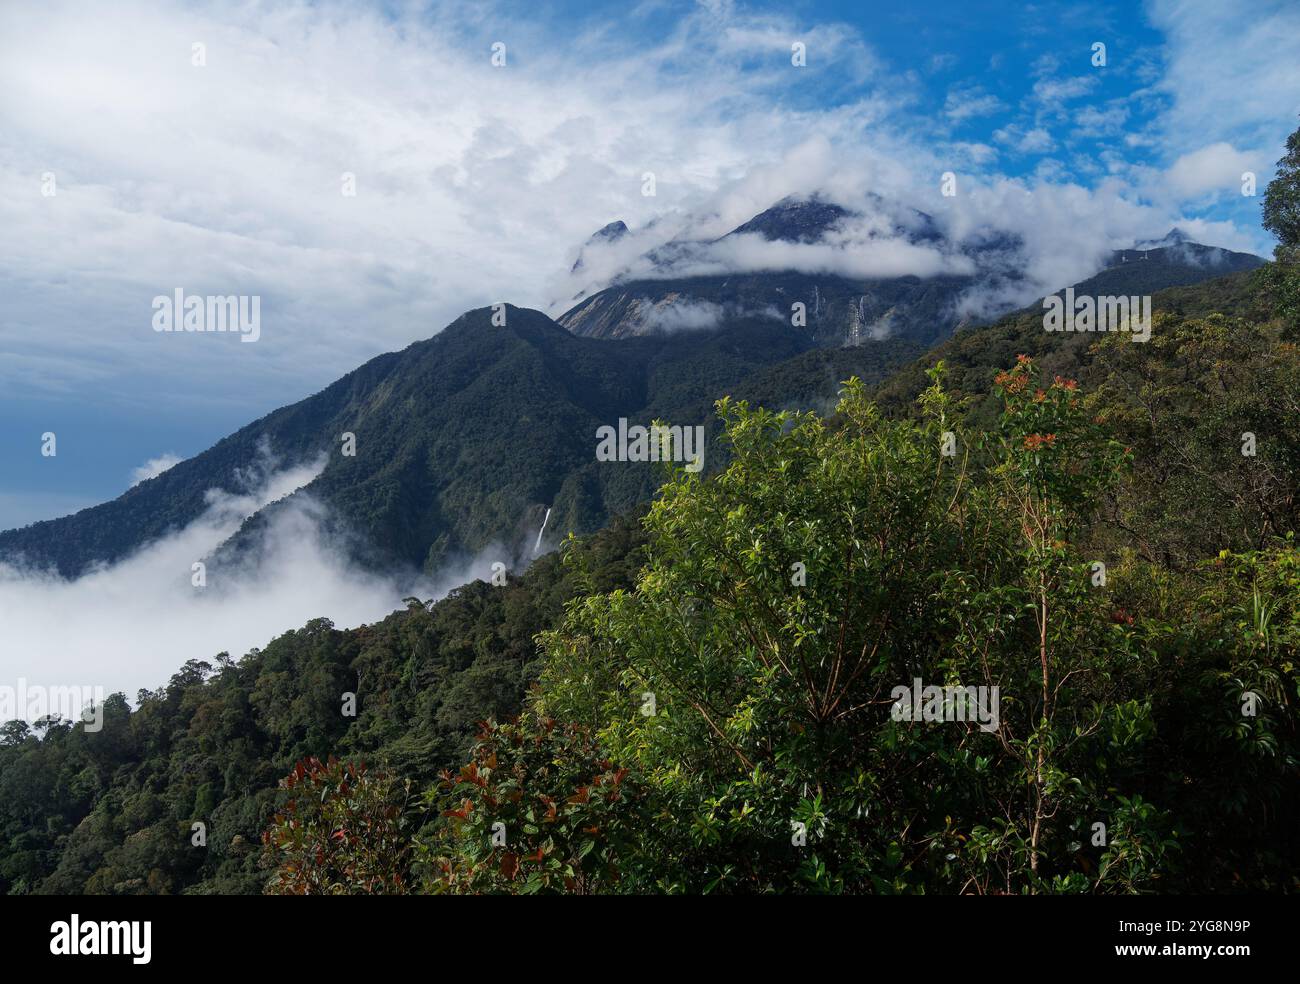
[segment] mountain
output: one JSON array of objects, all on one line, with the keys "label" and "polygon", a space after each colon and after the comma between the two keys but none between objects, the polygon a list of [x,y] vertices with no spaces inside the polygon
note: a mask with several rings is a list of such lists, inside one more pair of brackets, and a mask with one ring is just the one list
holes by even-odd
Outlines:
[{"label": "mountain", "polygon": [[900,276],[863,279],[839,275],[764,268],[744,273],[696,274],[720,265],[718,258],[744,249],[741,236],[767,243],[825,247],[821,257],[830,265],[856,262],[854,249],[892,241],[924,254],[925,261],[956,269],[975,268],[977,259],[990,268],[1012,243],[996,238],[964,253],[947,244],[932,216],[872,196],[869,216],[821,199],[786,198],[720,237],[707,241],[674,240],[649,252],[643,260],[650,274],[622,280],[581,299],[557,319],[567,329],[583,337],[620,338],[679,330],[713,328],[735,317],[761,317],[791,325],[793,303],[802,302],[806,308],[806,326],[800,329],[815,346],[855,345],[892,336],[925,345],[945,336],[967,319],[959,310],[959,296],[976,282],[968,273],[940,273],[932,277]]},{"label": "mountain", "polygon": [[[997,401],[990,391],[994,377],[1023,354],[1033,357],[1047,375],[1074,377],[1086,384],[1097,382],[1093,375],[1094,347],[1103,337],[1095,334],[1043,331],[1043,307],[1039,303],[1005,315],[993,323],[962,330],[891,375],[873,394],[886,413],[908,413],[921,393],[931,382],[926,372],[942,360],[946,368],[946,384],[957,399],[970,398],[977,400],[983,408],[974,418],[986,422],[992,419]],[[1168,316],[1180,321],[1222,316],[1246,325],[1268,323],[1276,316],[1268,301],[1257,291],[1250,268],[1193,284],[1165,288],[1152,295],[1153,317]],[[1100,280],[1110,289],[1106,293],[1124,293],[1128,284],[1118,280],[1104,281],[1112,269],[1073,287],[1077,295]],[[1164,333],[1157,325],[1152,331],[1153,344],[1134,346],[1140,352],[1157,352],[1165,344]],[[1163,352],[1158,357],[1177,365],[1177,353]]]},{"label": "mountain", "polygon": [[1171,287],[1191,285],[1214,278],[1255,269],[1266,261],[1254,255],[1196,243],[1182,230],[1175,228],[1160,240],[1140,242],[1131,249],[1114,251],[1107,267],[1075,288],[1076,292],[1097,295],[1145,295]]},{"label": "mountain", "polygon": [[817,199],[803,200],[788,197],[733,230],[728,236],[757,234],[769,241],[809,243],[821,241],[828,234],[852,215],[848,210],[838,205]]},{"label": "mountain", "polygon": [[[940,342],[958,329],[989,320],[972,299],[1007,287],[1020,278],[1019,240],[997,232],[959,246],[948,241],[932,216],[871,195],[863,212],[855,212],[819,198],[782,200],[721,237],[704,243],[675,241],[648,253],[636,271],[580,299],[557,319],[567,329],[584,337],[621,338],[684,328],[714,328],[732,317],[760,315],[790,323],[793,303],[806,304],[808,336],[815,345],[833,347],[858,345],[895,337],[924,346]],[[1163,239],[1112,252],[1105,269],[1076,287],[1076,291],[1100,294],[1144,294],[1256,267],[1263,259],[1193,242],[1177,228]],[[721,274],[706,272],[725,258],[734,259],[734,243],[742,235],[768,242],[824,249],[809,260],[826,264],[825,274],[780,268]],[[947,261],[934,276],[857,277],[835,272],[874,245],[889,243],[921,264],[940,256]]]},{"label": "mountain", "polygon": [[[213,558],[220,561],[248,548],[271,518],[306,496],[326,506],[326,525],[369,567],[409,567],[434,574],[446,561],[497,546],[507,563],[535,538],[548,509],[550,533],[590,532],[650,496],[658,477],[651,464],[596,462],[594,451],[599,426],[660,420],[705,426],[710,438],[718,432],[711,402],[725,393],[773,406],[829,407],[840,382],[854,374],[873,384],[953,334],[950,306],[971,277],[897,278],[871,283],[787,272],[641,282],[652,298],[634,284],[603,290],[555,321],[536,311],[508,306],[506,327],[494,327],[488,308],[468,313],[433,338],[372,360],[312,397],[273,412],[117,499],[63,518],[0,534],[0,560],[18,560],[71,577],[98,563],[110,563],[202,516],[212,489],[239,490],[239,479],[271,453],[283,465],[325,457],[324,471],[304,489],[259,511]],[[1117,251],[1112,266],[1074,288],[1078,293],[1144,293],[1164,283],[1195,284],[1222,270],[1249,270],[1259,258],[1192,243],[1177,231],[1140,251]],[[850,211],[826,202],[785,200],[729,233],[792,243],[819,241],[855,219]],[[939,231],[927,215],[880,205],[880,234],[918,244],[935,243]],[[1022,351],[1082,341],[1044,340],[1039,308],[1023,311]],[[793,327],[781,312],[795,299],[807,299],[808,327]],[[1012,353],[996,324],[980,344],[1000,357]],[[615,221],[596,235],[605,240],[626,235],[626,225]],[[980,251],[1005,255],[1012,244],[991,238]],[[340,454],[344,433],[356,435],[356,457]],[[678,258],[700,249],[699,244],[676,243]],[[648,331],[646,318],[658,311],[661,329]],[[904,371],[897,379],[924,379]]]},{"label": "mountain", "polygon": [[[656,483],[655,465],[596,461],[596,430],[605,425],[648,423],[657,418],[688,425],[711,422],[711,402],[753,372],[809,349],[809,339],[767,319],[736,319],[721,332],[608,341],[576,337],[539,312],[508,305],[506,327],[493,326],[491,309],[470,312],[430,339],[376,358],[313,396],[272,413],[112,501],[67,517],[0,534],[0,558],[17,559],[73,577],[95,563],[112,562],[203,515],[210,489],[238,490],[238,478],[271,452],[287,465],[328,455],[323,472],[294,497],[309,496],[328,507],[331,528],[349,533],[358,556],[374,566],[406,565],[432,573],[451,556],[478,552],[494,542],[507,552],[536,536],[549,507],[548,531],[589,532],[649,496]],[[249,521],[232,546],[238,546],[288,502],[282,499]],[[355,457],[341,454],[344,433],[356,435]]]},{"label": "mountain", "polygon": [[[1033,309],[960,333],[871,389],[887,416],[905,409],[941,358],[953,398],[971,397],[974,413],[952,421],[972,451],[960,480],[936,467],[936,430],[900,443],[893,422],[860,407],[815,431],[753,427],[732,475],[662,499],[647,527],[620,518],[574,546],[570,562],[556,553],[500,587],[471,582],[435,604],[414,600],[378,623],[339,631],[324,618],[287,632],[248,653],[191,660],[132,706],[120,694],[103,701],[103,729],[96,734],[63,720],[0,727],[0,894],[262,893],[282,843],[262,833],[288,815],[287,799],[309,807],[369,803],[366,783],[390,782],[395,804],[432,796],[392,828],[364,825],[349,849],[368,854],[411,851],[411,836],[428,837],[469,813],[464,795],[475,795],[475,837],[454,826],[449,841],[472,855],[502,891],[533,891],[515,867],[483,863],[488,825],[507,798],[477,799],[503,780],[563,805],[542,831],[566,865],[607,848],[569,829],[654,861],[645,889],[745,891],[715,879],[721,863],[741,872],[784,873],[783,890],[805,891],[818,869],[787,849],[788,818],[830,762],[842,835],[854,857],[846,876],[886,870],[891,880],[849,886],[854,891],[968,891],[973,871],[996,889],[1011,868],[989,863],[985,851],[998,850],[1035,891],[1135,891],[1134,864],[1150,890],[1218,894],[1300,889],[1294,693],[1300,625],[1294,542],[1276,542],[1260,553],[1229,553],[1295,527],[1300,440],[1290,425],[1300,395],[1300,359],[1245,272],[1156,294],[1161,317],[1150,343],[1047,332]],[[779,671],[737,672],[763,638],[772,651],[805,654],[809,673],[835,673],[837,626],[870,642],[892,632],[864,666],[864,706],[896,680],[969,659],[968,678],[1003,681],[1005,718],[1026,734],[1045,725],[1032,700],[1037,684],[1040,556],[1013,553],[1024,540],[1025,520],[1005,491],[1016,478],[996,461],[980,463],[998,441],[979,442],[976,424],[995,374],[1031,354],[1048,382],[1054,372],[1081,373],[1084,420],[1097,412],[1134,453],[1105,498],[1103,520],[1058,543],[1064,573],[1052,590],[1055,714],[1071,714],[1056,729],[1049,753],[1069,752],[1082,729],[1077,714],[1112,714],[1119,735],[1099,731],[1060,771],[1078,778],[1069,796],[1094,796],[1081,815],[1110,817],[1117,852],[1128,850],[1131,836],[1161,852],[1112,866],[1097,847],[1076,844],[1077,830],[1066,812],[1041,845],[1045,881],[1024,860],[1024,836],[991,845],[976,840],[991,823],[1027,825],[1034,775],[1018,752],[963,728],[898,728],[882,706],[819,721],[809,713],[800,676],[764,693],[765,701],[732,698],[724,718],[755,728],[744,749],[785,770],[802,755],[801,773],[744,792],[779,836],[755,837],[748,820],[710,827],[718,800],[753,773],[733,762],[738,747],[678,695],[750,693]],[[480,340],[525,366],[534,353],[572,357],[601,351],[660,359],[658,373],[687,368],[653,339],[576,340],[535,312],[508,309],[508,330],[472,311],[446,335],[379,359],[307,401],[249,428],[257,440],[331,408],[415,422],[419,388],[442,382],[427,360],[481,356]],[[712,392],[762,396],[768,406],[818,396],[877,352],[909,350],[901,339],[856,348],[810,348]],[[663,739],[648,729],[613,749],[587,745],[589,732],[615,733],[596,715],[614,705],[620,727],[645,727],[627,680],[659,690],[657,729],[664,729],[677,758],[660,788],[672,797],[643,805],[653,793],[641,756]],[[276,785],[308,756],[370,766],[369,774],[337,792],[325,786]],[[502,745],[500,764],[483,744],[502,729],[528,728],[544,699],[537,732]],[[706,384],[658,379],[651,399],[669,405]],[[1098,557],[1110,566],[1110,582],[1079,590],[1077,573]],[[704,765],[722,777],[703,794],[676,778]],[[1236,437],[1247,425],[1261,436],[1259,459],[1243,462]],[[1264,712],[1242,724],[1242,689],[1263,693]],[[809,579],[793,593],[786,560],[807,557]],[[657,665],[626,671],[628,660],[649,654],[682,676],[673,681]],[[338,694],[355,689],[361,699],[356,717],[339,714]],[[310,824],[310,855],[338,824]],[[484,451],[484,459],[525,458],[518,445]],[[726,361],[726,352],[686,345],[690,357]],[[934,797],[934,790],[977,789],[999,795]],[[808,619],[809,598],[842,617]],[[192,824],[206,824],[206,850],[191,847]],[[930,502],[919,523],[899,503]],[[964,754],[970,740],[986,740],[989,755]],[[628,891],[626,854],[613,891]],[[807,742],[808,731],[823,726],[831,741]],[[681,829],[705,831],[683,851]],[[997,478],[991,490],[972,495],[971,483]],[[1030,802],[1008,821],[1005,803]]]},{"label": "mountain", "polygon": [[587,248],[597,244],[616,242],[628,232],[628,228],[622,220],[617,220],[606,225],[590,237],[579,254],[572,267],[570,272],[576,272],[584,267],[584,254]]}]

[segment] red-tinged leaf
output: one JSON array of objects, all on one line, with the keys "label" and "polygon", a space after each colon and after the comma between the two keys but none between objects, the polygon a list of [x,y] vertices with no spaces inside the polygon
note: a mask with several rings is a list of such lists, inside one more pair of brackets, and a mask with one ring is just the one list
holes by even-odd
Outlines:
[{"label": "red-tinged leaf", "polygon": [[465,799],[461,808],[457,810],[450,809],[443,811],[442,816],[455,818],[461,820],[466,820],[472,811],[473,805],[471,800]]},{"label": "red-tinged leaf", "polygon": [[519,869],[519,858],[517,854],[512,852],[506,852],[502,857],[500,867],[501,874],[509,880],[513,880]]}]

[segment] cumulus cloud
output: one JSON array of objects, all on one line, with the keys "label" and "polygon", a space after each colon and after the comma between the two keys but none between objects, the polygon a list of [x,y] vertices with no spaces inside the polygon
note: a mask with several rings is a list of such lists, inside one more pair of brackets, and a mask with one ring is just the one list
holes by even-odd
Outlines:
[{"label": "cumulus cloud", "polygon": [[759,234],[739,234],[676,252],[658,264],[643,258],[628,271],[628,276],[654,279],[709,276],[784,271],[834,275],[862,279],[889,278],[911,275],[925,278],[943,274],[958,275],[973,273],[975,268],[969,257],[944,252],[936,247],[914,243],[898,236],[876,237],[869,232],[870,222],[860,226],[853,225],[829,236],[825,242],[805,243],[766,239]]},{"label": "cumulus cloud", "polygon": [[[918,122],[918,83],[848,27],[716,2],[685,10],[666,33],[652,37],[635,29],[652,5],[628,11],[632,29],[555,32],[500,4],[358,5],[281,0],[252,5],[126,0],[111,9],[53,0],[43,5],[0,4],[0,290],[7,302],[0,328],[0,384],[13,394],[95,392],[100,400],[135,400],[142,391],[171,409],[266,399],[265,393],[310,392],[370,357],[433,333],[467,309],[505,299],[538,307],[570,300],[584,288],[565,279],[579,243],[615,217],[635,229],[605,266],[612,274],[655,245],[717,238],[788,193],[870,188],[939,215],[952,206],[938,197],[938,176],[949,169],[996,182],[994,147],[979,141],[946,142]],[[1285,44],[1296,35],[1294,5],[1267,3],[1247,17],[1180,0],[1156,0],[1152,17],[1170,35],[1169,74],[1158,86],[1173,108],[1153,146],[1188,154],[1220,138],[1236,148],[1279,147],[1278,128],[1292,122],[1298,69]],[[150,330],[151,298],[179,287],[197,293],[259,295],[264,335],[254,346],[223,335],[161,335]],[[1035,111],[1051,115],[1065,105],[1094,131],[1112,125],[1070,102],[1090,94],[1095,76],[1062,76],[1060,62],[1046,59],[1036,68]],[[950,123],[977,119],[999,99],[968,81],[951,87],[941,110]],[[943,260],[903,249],[888,255],[877,244],[855,269],[881,271]],[[1036,154],[1051,145],[1039,119],[1024,119],[1016,132],[1016,151]],[[1137,172],[1126,188],[1100,180],[1090,191],[1099,198],[1162,187]],[[1147,235],[1178,222],[1180,202],[1165,197]],[[791,88],[790,40],[806,42],[810,61]],[[756,269],[778,250],[735,246],[735,261]],[[810,269],[841,269],[853,260],[797,250]],[[1029,194],[1053,197],[1052,172],[1042,169]],[[493,68],[488,44],[500,37],[508,47],[505,67]],[[657,177],[654,197],[641,194],[647,171]],[[192,64],[194,43],[205,44],[205,65]],[[41,194],[45,174],[56,180],[57,195]],[[1219,133],[1232,119],[1245,119],[1238,133]],[[1062,227],[1055,234],[1065,245],[1077,230]]]},{"label": "cumulus cloud", "polygon": [[945,115],[954,122],[960,122],[970,118],[989,115],[997,112],[1005,107],[1001,99],[985,91],[979,86],[964,85],[956,87],[947,93],[944,108]]},{"label": "cumulus cloud", "polygon": [[726,313],[722,305],[702,300],[693,300],[671,296],[658,303],[646,302],[641,311],[642,323],[653,330],[661,332],[694,331],[710,329],[720,324]]},{"label": "cumulus cloud", "polygon": [[1129,117],[1129,108],[1121,102],[1110,103],[1105,109],[1092,106],[1086,106],[1079,109],[1075,116],[1075,128],[1078,135],[1091,137],[1112,136],[1118,134]]},{"label": "cumulus cloud", "polygon": [[1095,76],[1076,76],[1064,78],[1044,78],[1035,83],[1033,90],[1034,97],[1040,102],[1050,107],[1058,107],[1064,102],[1082,97],[1090,92],[1098,82]]},{"label": "cumulus cloud", "polygon": [[[0,292],[7,298],[0,345],[22,351],[26,364],[0,362],[0,383],[12,392],[74,390],[90,376],[100,392],[131,400],[148,379],[157,398],[173,408],[281,391],[288,380],[307,393],[368,358],[432,334],[467,309],[504,299],[540,307],[566,248],[615,215],[641,225],[658,213],[696,204],[730,179],[806,138],[811,122],[837,138],[887,116],[899,81],[875,78],[880,60],[853,30],[715,4],[687,11],[668,35],[650,43],[639,31],[558,33],[503,5],[442,3],[374,6],[282,0],[249,6],[128,0],[109,9],[56,0],[40,8],[0,4]],[[260,295],[264,333],[256,346],[226,336],[160,335],[150,330],[151,298],[180,287],[192,293]],[[873,84],[870,93],[823,114],[773,97],[788,90],[791,37],[807,43],[811,85]],[[491,65],[491,41],[506,43],[506,66]],[[658,176],[657,197],[641,196],[642,174]],[[204,65],[192,64],[194,43],[204,44]],[[58,193],[41,194],[47,172]]]},{"label": "cumulus cloud", "polygon": [[635,316],[643,326],[657,332],[670,333],[685,331],[700,331],[715,328],[724,322],[744,318],[759,318],[784,321],[784,315],[773,305],[756,308],[735,304],[721,304],[702,299],[685,297],[675,293],[671,293],[656,301],[644,297],[638,301],[639,308]]},{"label": "cumulus cloud", "polygon": [[1012,147],[1018,152],[1024,154],[1039,154],[1051,151],[1054,146],[1054,141],[1049,131],[1041,127],[1035,127],[1025,132],[1014,124],[994,131],[994,139]]},{"label": "cumulus cloud", "polygon": [[[971,290],[964,298],[961,313],[984,316],[1024,305],[1067,285],[1086,279],[1098,270],[1112,249],[1129,246],[1158,229],[1161,236],[1168,228],[1165,211],[1127,196],[1119,182],[1104,183],[1099,189],[1090,189],[1076,183],[1044,184],[1033,180],[1000,178],[987,182],[973,182],[966,195],[957,197],[946,214],[950,234],[962,242],[979,242],[995,230],[1014,230],[1018,245],[1002,258],[1003,276]],[[1224,232],[1203,227],[1199,230],[1214,235]]]},{"label": "cumulus cloud", "polygon": [[1253,170],[1261,166],[1258,155],[1239,151],[1227,142],[1218,142],[1180,156],[1166,172],[1165,178],[1175,191],[1185,196],[1194,196],[1210,191],[1239,190],[1243,172]]}]

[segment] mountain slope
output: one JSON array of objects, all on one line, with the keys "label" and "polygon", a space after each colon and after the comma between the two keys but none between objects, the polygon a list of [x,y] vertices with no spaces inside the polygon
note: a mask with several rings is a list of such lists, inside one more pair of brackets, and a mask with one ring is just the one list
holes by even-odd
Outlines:
[{"label": "mountain slope", "polygon": [[[468,313],[433,338],[372,360],[312,397],[274,412],[110,502],[67,517],[0,534],[0,561],[17,559],[73,577],[94,563],[110,563],[203,515],[211,489],[238,489],[237,475],[259,464],[268,448],[281,463],[294,464],[327,455],[324,471],[297,495],[325,503],[328,529],[346,538],[355,553],[374,566],[404,565],[432,573],[448,559],[496,545],[505,561],[536,536],[548,508],[550,533],[589,532],[650,496],[659,476],[652,465],[595,461],[595,430],[623,419],[645,425],[655,418],[717,430],[711,402],[724,393],[772,406],[826,407],[848,375],[880,383],[891,370],[902,369],[880,392],[884,401],[908,402],[925,382],[922,364],[903,369],[952,326],[940,314],[950,299],[948,278],[906,278],[878,287],[872,304],[894,301],[913,319],[929,308],[928,330],[841,349],[815,327],[817,316],[833,321],[846,304],[866,309],[866,296],[823,294],[825,280],[796,273],[746,278],[700,278],[687,286],[725,300],[725,315],[714,329],[617,336],[617,323],[639,300],[603,292],[597,308],[615,317],[612,338],[577,336],[538,312],[509,307],[506,327],[493,327],[488,309]],[[1020,352],[1044,355],[1053,371],[1075,365],[1092,338],[1043,333],[1040,307],[1029,307],[975,332],[965,331],[935,351],[952,364],[958,389],[984,392],[993,373]],[[1146,249],[1147,261],[1132,255],[1075,288],[1076,292],[1129,293],[1225,267],[1250,268],[1258,259],[1168,238]],[[818,236],[844,217],[829,207],[787,209],[751,227],[760,235]],[[1218,307],[1257,305],[1241,272],[1209,292]],[[246,548],[286,503],[281,501],[253,516],[220,556]],[[776,301],[810,296],[808,329],[772,315]],[[1194,285],[1157,293],[1157,306],[1197,305]],[[343,434],[356,436],[356,457],[340,454]],[[932,235],[922,218],[910,218],[912,236]]]},{"label": "mountain slope", "polygon": [[[111,502],[59,519],[0,534],[0,558],[19,558],[73,577],[95,562],[111,562],[202,515],[210,488],[231,488],[238,470],[255,465],[266,447],[288,464],[328,454],[325,470],[301,492],[329,506],[334,527],[351,532],[372,563],[407,564],[430,572],[457,552],[476,552],[495,541],[507,550],[536,534],[547,508],[552,508],[549,531],[595,531],[611,516],[647,498],[656,481],[652,465],[595,461],[596,429],[624,418],[647,425],[656,416],[681,424],[703,424],[713,397],[755,370],[808,349],[807,338],[763,319],[735,322],[725,332],[672,339],[661,336],[612,343],[575,337],[538,312],[508,306],[506,327],[493,327],[489,308],[468,313],[433,338],[375,359],[310,398],[276,411]],[[344,433],[356,435],[355,457],[341,454]]]},{"label": "mountain slope", "polygon": [[[539,671],[589,687],[636,646],[563,627],[567,601],[617,589],[639,594],[637,571],[650,557],[716,551],[697,536],[651,542],[640,527],[619,519],[575,549],[574,564],[549,555],[501,588],[472,582],[437,604],[414,604],[372,625],[340,631],[321,618],[237,659],[193,660],[132,708],[117,695],[105,701],[105,731],[96,735],[70,724],[9,724],[0,732],[0,893],[259,893],[267,881],[258,835],[289,794],[275,785],[305,755],[361,760],[428,789],[439,770],[464,765],[483,719],[513,717]],[[876,389],[896,411],[927,381],[922,370],[943,356],[956,394],[984,398],[992,373],[1032,350],[1044,366],[1068,372],[1109,361],[1091,373],[1102,407],[1122,412],[1132,388],[1110,382],[1150,378],[1163,401],[1174,383],[1186,413],[1172,420],[1167,405],[1148,427],[1145,413],[1113,421],[1136,451],[1120,502],[1139,503],[1114,541],[1101,524],[1069,549],[1111,565],[1109,587],[1073,598],[1069,624],[1091,626],[1098,646],[1124,643],[1099,671],[1072,679],[1102,681],[1084,697],[1151,718],[1137,747],[1103,738],[1085,757],[1121,750],[1088,786],[1113,792],[1121,780],[1194,838],[1157,884],[1221,891],[1296,888],[1295,713],[1286,700],[1295,676],[1272,677],[1268,659],[1290,671],[1297,633],[1294,548],[1268,558],[1237,557],[1174,580],[1174,565],[1134,567],[1124,553],[1160,532],[1159,543],[1192,542],[1196,559],[1217,557],[1219,518],[1233,514],[1232,491],[1267,492],[1247,472],[1268,469],[1279,443],[1291,458],[1273,472],[1293,511],[1278,522],[1294,529],[1296,437],[1256,416],[1262,441],[1258,463],[1224,467],[1237,454],[1236,419],[1216,420],[1218,410],[1239,403],[1257,415],[1265,383],[1275,395],[1300,394],[1296,347],[1276,339],[1244,273],[1156,295],[1161,322],[1149,345],[1112,337],[1095,356],[1096,336],[1048,334],[1032,308],[949,340]],[[700,577],[693,565],[690,582],[727,598],[768,581],[776,610],[790,598],[782,563],[769,564],[772,541],[804,528],[785,511],[822,474],[823,457],[789,470],[788,454],[751,455],[751,463],[788,484],[761,509],[746,498],[758,481],[733,482],[728,493],[744,505],[717,515],[717,529],[732,521],[763,539],[745,559],[755,576],[734,578],[736,558],[726,555],[723,577]],[[851,349],[813,349],[747,374],[733,393],[817,394],[860,367],[879,380],[887,371],[862,360],[903,342]],[[953,632],[902,606],[898,651],[919,654],[907,664],[939,672],[956,645]],[[539,657],[536,638],[543,629],[560,630],[562,646],[602,646],[589,678]],[[1203,426],[1211,441],[1195,446],[1216,481],[1206,482],[1165,446]],[[373,413],[382,415],[400,395],[392,366],[347,391],[372,394]],[[837,501],[858,488],[863,501],[893,502],[906,487],[894,472],[876,486],[856,482],[814,501]],[[1264,690],[1266,712],[1244,732],[1237,730],[1240,687]],[[932,598],[931,611],[953,611],[945,584],[900,567]],[[823,578],[854,554],[818,532]],[[876,770],[896,745],[856,737],[839,747],[862,749]],[[1034,608],[1006,605],[989,633],[1032,622]],[[1251,616],[1252,589],[1274,619],[1261,645]],[[357,718],[338,714],[338,693],[355,687],[361,699]],[[208,849],[192,851],[187,834],[196,818],[207,823]],[[845,590],[876,590],[885,579],[849,572]],[[894,760],[906,787],[924,754]],[[877,523],[866,528],[910,537],[918,525]],[[976,571],[1006,555],[1004,549],[974,551]],[[767,717],[786,735],[802,708]],[[681,358],[661,350],[660,376],[679,372]],[[931,890],[942,872],[921,864],[913,874]],[[730,762],[722,745],[688,746],[713,752],[699,761]],[[714,677],[726,686],[747,686],[751,678],[726,671]],[[993,603],[1024,590],[1019,570]],[[863,842],[876,835],[873,823],[844,829]],[[1063,858],[1080,856],[1067,837],[1053,839]],[[1200,320],[1178,334],[1168,312]],[[583,605],[577,618],[601,618],[605,605]],[[663,389],[664,401],[679,400],[693,384]],[[950,828],[953,805],[945,802],[934,818]],[[1225,325],[1216,310],[1260,322]],[[844,545],[859,547],[857,512]],[[539,741],[549,771],[563,762]],[[930,459],[921,451],[925,481],[912,488],[930,488]],[[1010,647],[1012,666],[1024,669],[1023,648]],[[985,789],[991,772],[981,763],[975,788]],[[768,636],[782,641],[790,628],[777,622]],[[915,814],[909,804],[899,828],[905,835]],[[1283,754],[1262,754],[1275,735]],[[783,803],[771,829],[789,822]],[[611,351],[652,350],[610,342]],[[893,609],[858,605],[852,614]],[[652,853],[663,836],[642,838]],[[1213,440],[1221,424],[1232,440]],[[1204,383],[1222,378],[1223,394]]]},{"label": "mountain slope", "polygon": [[1190,285],[1234,273],[1251,271],[1266,262],[1257,256],[1196,243],[1178,229],[1174,229],[1161,240],[1154,243],[1138,244],[1134,249],[1114,251],[1107,267],[1075,287],[1076,294],[1107,295],[1142,295],[1172,287]]}]

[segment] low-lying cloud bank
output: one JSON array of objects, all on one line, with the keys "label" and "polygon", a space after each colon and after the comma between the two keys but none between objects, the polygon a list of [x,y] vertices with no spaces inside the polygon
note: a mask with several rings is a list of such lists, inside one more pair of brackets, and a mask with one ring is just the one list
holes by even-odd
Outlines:
[{"label": "low-lying cloud bank", "polygon": [[[411,595],[431,600],[472,579],[490,580],[494,561],[517,565],[525,561],[495,547],[449,566],[436,577],[379,575],[353,566],[339,542],[325,532],[328,508],[301,490],[323,471],[324,459],[282,468],[267,450],[258,462],[233,476],[232,489],[210,489],[205,513],[182,530],[147,545],[120,562],[95,568],[74,580],[0,563],[0,687],[28,694],[69,686],[109,694],[121,690],[133,703],[138,689],[161,686],[190,659],[210,660],[223,651],[236,658],[315,618],[328,617],[340,628],[381,620]],[[283,498],[255,547],[236,564],[212,562],[212,554],[254,513]],[[19,707],[17,717],[31,718],[24,709]]]}]

